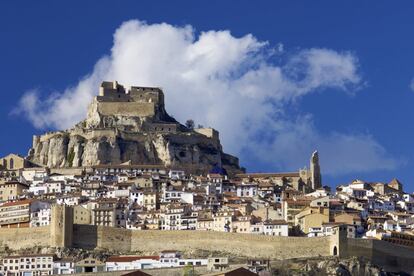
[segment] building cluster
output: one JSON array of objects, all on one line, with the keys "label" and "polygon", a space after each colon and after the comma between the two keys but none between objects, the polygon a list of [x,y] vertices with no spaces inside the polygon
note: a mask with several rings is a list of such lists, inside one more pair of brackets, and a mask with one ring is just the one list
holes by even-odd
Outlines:
[{"label": "building cluster", "polygon": [[[139,231],[184,231],[188,230],[205,231],[216,231],[257,235],[282,236],[303,236],[314,237],[331,235],[335,227],[346,226],[350,238],[370,238],[383,239],[399,233],[406,235],[412,235],[414,227],[414,195],[404,192],[402,184],[396,179],[388,183],[370,182],[355,180],[348,184],[338,186],[335,191],[322,185],[317,153],[315,151],[310,162],[310,168],[288,173],[247,173],[228,177],[223,169],[215,167],[207,175],[190,175],[183,170],[171,169],[155,165],[100,165],[87,168],[51,170],[47,168],[25,166],[24,158],[12,154],[0,160],[2,167],[0,174],[0,228],[48,226],[51,220],[51,208],[54,204],[72,206],[74,210],[73,223],[122,228]],[[50,270],[62,266],[65,270],[67,263],[57,263],[48,257],[21,257],[11,256],[3,260],[3,268],[9,271],[33,266]],[[108,262],[100,265],[107,270],[130,267],[141,269],[147,266],[162,267],[168,258],[161,254],[160,256],[144,257],[115,257],[111,260],[126,258],[125,264],[118,265],[121,261]],[[176,255],[174,261],[185,265],[189,262],[205,265],[206,260],[181,260]],[[76,271],[76,264],[72,263],[70,269]]]},{"label": "building cluster", "polygon": [[184,259],[179,251],[162,251],[159,255],[149,256],[111,256],[104,259],[89,257],[80,260],[76,260],[72,258],[58,258],[53,254],[24,255],[4,257],[0,263],[1,271],[6,275],[53,275],[83,273],[111,271],[139,270],[146,269],[173,268],[181,268],[197,266],[207,266],[207,271],[219,271],[229,267],[228,258],[219,257],[199,259]]}]

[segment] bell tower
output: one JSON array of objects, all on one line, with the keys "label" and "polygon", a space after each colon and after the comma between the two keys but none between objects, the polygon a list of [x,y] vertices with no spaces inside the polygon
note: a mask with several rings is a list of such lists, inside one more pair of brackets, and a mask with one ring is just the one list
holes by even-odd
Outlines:
[{"label": "bell tower", "polygon": [[319,160],[319,156],[318,151],[314,151],[311,157],[310,162],[310,167],[311,181],[312,189],[314,189],[314,190],[319,188],[322,187],[322,182],[320,169]]}]

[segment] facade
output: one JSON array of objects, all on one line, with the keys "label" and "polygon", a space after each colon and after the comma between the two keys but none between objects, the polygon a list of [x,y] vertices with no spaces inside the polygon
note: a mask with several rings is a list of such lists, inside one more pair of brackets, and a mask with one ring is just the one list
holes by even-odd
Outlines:
[{"label": "facade", "polygon": [[116,206],[117,200],[115,199],[101,199],[91,203],[90,205],[92,216],[92,221],[94,225],[115,227],[116,223]]},{"label": "facade", "polygon": [[10,154],[2,158],[0,158],[0,169],[7,170],[19,170],[28,167],[30,167],[32,164],[23,157],[19,155],[15,154]]},{"label": "facade", "polygon": [[144,269],[159,268],[159,256],[112,256],[107,259],[106,264],[105,271],[118,271],[129,270]]},{"label": "facade", "polygon": [[31,214],[33,214],[40,211],[40,210],[50,208],[50,204],[46,202],[42,202],[35,200],[22,200],[20,201],[10,202],[0,205],[0,228],[13,228],[30,227]]},{"label": "facade", "polygon": [[75,273],[86,273],[97,272],[101,272],[105,271],[105,263],[97,259],[93,258],[87,258],[85,259],[84,259],[75,263],[74,267],[75,269]]},{"label": "facade", "polygon": [[207,266],[207,270],[210,271],[221,271],[225,270],[229,267],[229,263],[228,258],[224,257],[218,257],[216,258],[208,258]]},{"label": "facade", "polygon": [[92,222],[91,220],[92,214],[91,210],[90,210],[86,208],[81,205],[77,205],[73,207],[74,211],[74,224],[91,224]]},{"label": "facade", "polygon": [[329,209],[323,208],[312,208],[308,207],[310,208],[306,208],[296,215],[295,219],[296,221],[296,225],[298,225],[300,229],[303,233],[308,234],[311,230],[312,229],[316,227],[320,227],[323,223],[326,223],[330,221],[329,214]]},{"label": "facade", "polygon": [[29,188],[28,184],[21,183],[17,181],[8,181],[10,182],[0,183],[0,201],[4,201],[15,200],[19,199],[19,197],[25,194]]},{"label": "facade", "polygon": [[52,206],[48,205],[44,207],[46,208],[42,208],[30,213],[30,227],[40,227],[50,225],[51,219],[51,207]]},{"label": "facade", "polygon": [[3,258],[3,272],[7,275],[25,275],[29,276],[52,275],[53,273],[54,255],[46,254],[48,255],[30,255],[10,256]]},{"label": "facade", "polygon": [[67,258],[62,258],[64,259],[56,260],[54,261],[53,268],[53,274],[74,274],[75,272],[74,263],[73,259]]}]

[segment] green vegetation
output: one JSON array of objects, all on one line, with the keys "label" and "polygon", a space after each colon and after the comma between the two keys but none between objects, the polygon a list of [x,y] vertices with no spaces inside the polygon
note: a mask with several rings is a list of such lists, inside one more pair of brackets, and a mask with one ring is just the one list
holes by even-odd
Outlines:
[{"label": "green vegetation", "polygon": [[69,167],[72,167],[75,154],[73,146],[69,151],[67,158],[68,163]]}]

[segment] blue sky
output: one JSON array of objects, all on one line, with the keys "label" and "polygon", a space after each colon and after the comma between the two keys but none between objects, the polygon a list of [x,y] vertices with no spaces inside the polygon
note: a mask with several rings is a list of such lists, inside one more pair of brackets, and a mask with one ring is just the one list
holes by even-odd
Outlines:
[{"label": "blue sky", "polygon": [[[82,80],[88,80],[87,84],[92,86],[101,76],[117,76],[134,72],[125,78],[129,85],[151,84],[168,88],[165,92],[170,105],[167,110],[179,119],[194,118],[199,122],[219,128],[224,148],[240,156],[242,164],[252,171],[281,171],[294,170],[306,165],[313,149],[319,149],[325,184],[336,185],[357,178],[373,181],[388,181],[395,177],[399,178],[411,193],[414,189],[413,152],[414,131],[412,126],[414,93],[409,87],[414,75],[414,41],[411,37],[414,20],[412,12],[414,5],[408,1],[400,1],[398,6],[388,1],[284,1],[239,2],[211,1],[180,1],[173,3],[169,1],[125,1],[116,4],[111,1],[72,1],[67,3],[52,1],[2,1],[1,5],[0,32],[2,36],[0,47],[2,98],[0,108],[3,124],[0,140],[0,156],[12,152],[26,154],[31,145],[32,135],[69,125],[80,113],[77,109],[85,102],[72,101],[70,94],[82,96]],[[179,57],[188,58],[207,48],[219,60],[214,63],[201,59],[192,60],[200,69],[192,71],[191,67],[181,68]],[[181,101],[176,98],[202,98],[207,88],[218,89],[231,86],[231,93],[219,92],[204,101]],[[176,59],[173,54],[158,57],[151,51],[150,42],[140,48],[144,38],[155,43],[158,52],[181,52]],[[185,75],[195,92],[184,86],[185,81],[175,82],[169,76],[176,68],[181,77]],[[269,73],[268,77],[237,78],[245,73]],[[130,57],[117,56],[111,49],[129,53],[134,64],[126,62]],[[142,72],[133,67],[141,63],[156,68]],[[242,108],[235,108],[232,103],[237,102],[237,97],[248,97],[239,103]],[[272,77],[280,69],[283,78],[274,82]],[[23,109],[20,104],[25,100],[31,104],[31,109]],[[309,68],[320,68],[322,63],[323,72],[316,75]],[[50,106],[57,103],[63,106],[53,111]],[[214,86],[204,81],[213,76]],[[110,71],[100,75],[96,68]],[[65,113],[74,115],[65,121]],[[85,101],[96,91],[84,96]],[[203,69],[211,65],[212,69],[207,72]],[[240,127],[253,126],[238,132]],[[211,43],[221,47],[209,48]],[[252,90],[243,90],[252,84]],[[146,55],[154,58],[145,61]],[[55,123],[64,120],[66,124]]]}]

